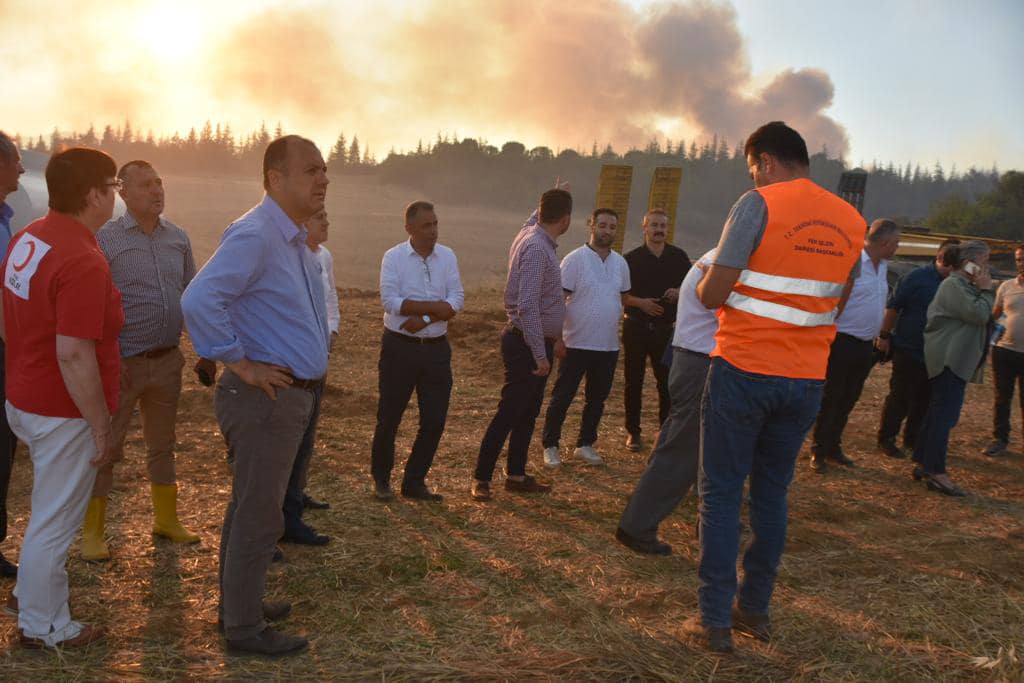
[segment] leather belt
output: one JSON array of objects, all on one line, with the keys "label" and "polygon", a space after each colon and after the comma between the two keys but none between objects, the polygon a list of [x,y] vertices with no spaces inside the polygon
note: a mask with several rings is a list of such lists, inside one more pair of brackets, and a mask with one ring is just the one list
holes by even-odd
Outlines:
[{"label": "leather belt", "polygon": [[448,338],[444,334],[439,336],[431,337],[416,337],[393,331],[389,329],[385,329],[385,333],[390,336],[397,338],[405,342],[413,344],[432,344],[444,342]]},{"label": "leather belt", "polygon": [[[525,339],[525,335],[521,329],[511,324],[506,326],[506,329],[519,336]],[[554,337],[549,337],[545,336],[544,338],[546,342],[554,343],[558,340]]]},{"label": "leather belt", "polygon": [[132,358],[141,358],[139,357],[150,359],[161,357],[178,348],[178,345],[162,347],[152,349],[130,356]]},{"label": "leather belt", "polygon": [[292,387],[311,391],[323,387],[325,379],[324,378],[312,379],[302,379],[289,375]]}]

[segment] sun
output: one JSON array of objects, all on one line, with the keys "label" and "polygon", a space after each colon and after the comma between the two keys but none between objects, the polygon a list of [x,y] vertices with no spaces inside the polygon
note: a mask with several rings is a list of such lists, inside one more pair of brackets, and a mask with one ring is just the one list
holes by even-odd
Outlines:
[{"label": "sun", "polygon": [[173,4],[159,2],[143,8],[138,15],[137,24],[140,35],[149,36],[143,45],[156,59],[165,64],[170,64],[185,61],[196,55],[202,47],[207,33],[207,23],[199,8],[191,3],[182,2]]}]

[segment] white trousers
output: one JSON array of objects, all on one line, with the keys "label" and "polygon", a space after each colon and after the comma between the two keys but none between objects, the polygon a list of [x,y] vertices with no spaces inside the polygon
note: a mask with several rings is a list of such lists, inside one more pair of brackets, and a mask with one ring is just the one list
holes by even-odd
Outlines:
[{"label": "white trousers", "polygon": [[6,401],[6,411],[11,428],[20,441],[27,444],[32,462],[34,480],[31,498],[31,515],[21,548],[18,576],[15,591],[19,606],[18,625],[26,636],[41,639],[51,646],[78,635],[81,625],[71,620],[68,601],[69,593],[66,563],[69,547],[83,520],[97,471],[90,461],[95,455],[95,447],[90,428],[84,419],[41,416],[20,410]]}]

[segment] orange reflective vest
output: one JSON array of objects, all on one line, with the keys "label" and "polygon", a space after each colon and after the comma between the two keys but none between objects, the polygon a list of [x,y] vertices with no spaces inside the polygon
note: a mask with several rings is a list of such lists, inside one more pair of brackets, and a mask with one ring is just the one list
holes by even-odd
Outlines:
[{"label": "orange reflective vest", "polygon": [[756,190],[764,199],[767,210],[767,221],[763,236],[718,315],[720,323],[712,356],[720,356],[740,369],[754,373],[798,379],[824,379],[830,347],[836,332],[835,323],[837,305],[850,273],[861,254],[867,227],[864,219],[853,206],[807,179],[797,179],[764,186]]}]

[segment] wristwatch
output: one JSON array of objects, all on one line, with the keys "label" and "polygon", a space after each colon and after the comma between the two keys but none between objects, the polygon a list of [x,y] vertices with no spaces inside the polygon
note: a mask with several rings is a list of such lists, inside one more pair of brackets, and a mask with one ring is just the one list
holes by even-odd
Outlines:
[{"label": "wristwatch", "polygon": [[424,323],[429,324],[431,323],[431,319],[429,315],[427,314],[420,316]]}]

